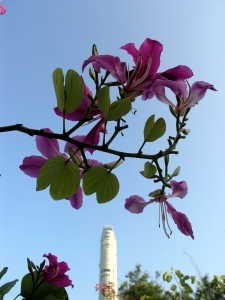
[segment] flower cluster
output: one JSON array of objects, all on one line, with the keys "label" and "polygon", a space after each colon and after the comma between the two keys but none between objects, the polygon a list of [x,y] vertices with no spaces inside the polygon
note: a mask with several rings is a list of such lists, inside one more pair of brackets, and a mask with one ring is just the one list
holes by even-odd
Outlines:
[{"label": "flower cluster", "polygon": [[103,296],[109,299],[113,299],[116,295],[116,292],[113,287],[114,287],[115,284],[113,282],[109,282],[105,284],[96,284],[95,289],[96,291],[99,290],[101,291]]},{"label": "flower cluster", "polygon": [[[146,206],[154,202],[159,203],[164,231],[168,235],[166,227],[170,229],[167,217],[167,213],[172,217],[178,228],[183,234],[194,237],[191,225],[187,217],[175,209],[167,200],[176,196],[182,198],[187,195],[187,185],[185,181],[179,182],[171,180],[175,173],[171,175],[167,174],[168,164],[165,168],[165,175],[162,175],[162,169],[159,165],[158,159],[168,156],[173,153],[179,139],[184,138],[190,130],[184,127],[188,119],[186,117],[190,109],[197,104],[205,95],[208,90],[216,91],[213,85],[203,81],[197,81],[190,86],[188,81],[194,74],[188,66],[180,65],[159,73],[161,54],[164,46],[159,42],[148,38],[137,49],[133,43],[126,44],[120,48],[126,51],[133,59],[134,65],[132,69],[117,56],[109,55],[99,55],[95,47],[89,58],[84,61],[82,67],[83,72],[88,65],[92,64],[89,73],[96,85],[96,94],[92,93],[78,73],[75,82],[68,86],[72,81],[71,73],[66,78],[64,87],[63,74],[57,72],[54,84],[56,93],[58,106],[54,108],[54,112],[63,119],[63,134],[58,137],[66,142],[64,152],[60,152],[59,144],[52,131],[48,127],[41,130],[49,135],[36,137],[36,145],[42,156],[34,156],[25,157],[20,167],[23,172],[31,177],[38,178],[42,168],[47,162],[55,157],[60,156],[66,160],[65,165],[68,161],[76,164],[76,169],[81,179],[85,178],[85,173],[92,166],[99,167],[87,185],[86,195],[100,192],[102,197],[108,193],[107,186],[103,181],[104,175],[108,175],[125,157],[137,157],[142,154],[142,148],[146,142],[151,142],[162,136],[166,130],[165,122],[162,118],[154,122],[154,114],[147,122],[144,143],[136,154],[119,153],[114,150],[108,150],[110,144],[121,130],[128,127],[119,125],[125,121],[121,118],[130,111],[132,102],[140,95],[144,101],[155,96],[159,101],[169,105],[171,112],[176,119],[176,136],[168,138],[169,148],[165,151],[160,151],[149,164],[153,175],[145,175],[150,179],[155,179],[155,182],[161,182],[162,186],[158,193],[154,194],[153,198],[147,201],[137,195],[132,196],[126,199],[125,208],[133,213],[141,213]],[[110,165],[108,174],[100,166],[108,167],[100,162],[86,157],[87,151],[92,155],[96,149],[118,155],[119,160]],[[65,198],[69,200],[73,208],[78,209],[82,206],[84,186],[79,186],[79,180],[76,192],[72,195],[75,189],[68,195],[63,194],[60,199]],[[73,95],[75,103],[76,92],[70,90],[80,81],[80,86],[83,91],[76,109],[64,109],[67,95]],[[117,192],[113,191],[114,185],[109,189],[113,196],[106,199],[98,199],[99,203],[103,203],[112,200],[120,189],[113,173],[111,177],[106,183],[110,184],[114,179]],[[77,135],[70,138],[70,134],[85,124],[91,124],[95,124],[86,135]],[[119,95],[118,100],[112,103],[110,102],[109,91],[110,86],[119,86]],[[116,121],[115,131],[105,144],[105,137],[107,130],[107,125],[109,121]],[[65,127],[65,119],[76,122],[76,125],[66,132]],[[166,88],[171,90],[176,99],[175,103],[166,97]],[[172,194],[165,195],[165,187],[172,187]],[[101,69],[106,70],[105,77],[98,78]],[[110,74],[114,81],[105,82]],[[99,146],[101,133],[103,137],[102,146]],[[93,183],[99,184],[103,185],[98,189]],[[155,127],[155,133],[151,135],[151,129]]]}]

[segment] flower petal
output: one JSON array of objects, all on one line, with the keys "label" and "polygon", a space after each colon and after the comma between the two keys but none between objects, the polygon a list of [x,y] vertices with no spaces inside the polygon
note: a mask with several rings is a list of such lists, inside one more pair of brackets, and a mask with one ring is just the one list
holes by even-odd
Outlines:
[{"label": "flower petal", "polygon": [[172,194],[170,194],[166,197],[169,198],[178,197],[182,199],[187,195],[188,191],[188,187],[186,181],[176,182],[175,180],[171,180],[173,181],[170,181],[170,183],[172,190]]},{"label": "flower petal", "polygon": [[[40,151],[43,156],[49,159],[55,156],[59,155],[63,155],[59,150],[59,145],[57,139],[52,138],[52,139],[46,137],[40,136],[36,136],[36,145],[38,150]],[[52,131],[48,128],[47,128],[42,129],[46,132],[52,133]]]},{"label": "flower petal", "polygon": [[2,15],[6,13],[6,8],[2,5],[0,3],[0,14]]},{"label": "flower petal", "polygon": [[78,210],[79,209],[82,207],[83,201],[83,192],[81,187],[79,187],[76,193],[68,198],[67,199],[69,200],[72,207]]},{"label": "flower petal", "polygon": [[190,96],[188,100],[188,105],[184,106],[187,107],[192,107],[202,99],[205,95],[208,89],[215,91],[217,91],[214,87],[214,86],[206,82],[202,81],[198,81],[194,83],[191,88],[191,92]]},{"label": "flower petal", "polygon": [[[100,119],[100,120],[91,130],[86,136],[84,140],[84,142],[90,144],[94,145],[98,145],[100,140],[100,133],[105,131],[105,126],[104,122],[105,122],[103,118]],[[86,148],[86,150],[90,152],[92,154],[95,150],[96,149]]]},{"label": "flower petal", "polygon": [[193,76],[194,75],[192,71],[189,67],[182,65],[178,65],[178,66],[167,70],[161,73],[161,77],[162,76],[170,80],[176,81],[177,80],[185,80]]},{"label": "flower petal", "polygon": [[174,207],[169,203],[166,200],[165,205],[166,203],[168,213],[170,214],[178,228],[181,232],[187,236],[191,236],[192,239],[194,239],[193,231],[192,228],[191,224],[186,215],[180,212],[176,211]]},{"label": "flower petal", "polygon": [[91,56],[86,60],[84,62],[82,66],[82,71],[84,71],[84,69],[89,63],[93,63],[94,62],[99,64],[99,66],[105,70],[110,72],[113,77],[121,83],[125,83],[126,81],[126,75],[125,77],[126,69],[126,63],[120,61],[119,57],[110,55],[100,55],[96,56]]},{"label": "flower petal", "polygon": [[137,214],[142,213],[144,208],[150,203],[145,201],[143,198],[137,195],[133,195],[126,199],[125,208],[126,209],[132,213],[136,213]]},{"label": "flower petal", "polygon": [[30,176],[34,178],[37,178],[39,174],[39,172],[41,168],[47,160],[47,159],[43,158],[45,157],[39,156],[29,156],[31,157],[26,157],[23,159],[23,163],[19,167],[25,174]]}]

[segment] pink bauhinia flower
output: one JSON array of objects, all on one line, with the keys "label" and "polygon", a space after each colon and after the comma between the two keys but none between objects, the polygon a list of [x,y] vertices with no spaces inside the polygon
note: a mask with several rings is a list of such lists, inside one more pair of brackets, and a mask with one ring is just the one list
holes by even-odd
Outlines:
[{"label": "pink bauhinia flower", "polygon": [[[178,81],[171,85],[169,82],[165,83],[166,82],[162,82],[162,85],[158,80],[158,85],[154,88],[155,96],[156,96],[158,100],[169,105],[174,108],[176,112],[180,112],[186,108],[190,108],[196,105],[205,95],[207,91],[208,90],[217,91],[214,87],[213,85],[203,81],[198,81],[193,84],[189,89],[189,92],[188,89],[188,85],[186,82],[182,81]],[[176,97],[177,103],[175,104],[168,99],[165,92],[165,86],[171,89],[176,95]]]},{"label": "pink bauhinia flower", "polygon": [[185,181],[177,182],[173,179],[170,183],[172,190],[172,194],[164,195],[148,200],[150,201],[145,201],[142,197],[135,195],[131,196],[126,199],[125,208],[132,213],[142,213],[144,208],[148,205],[154,202],[158,202],[160,204],[160,208],[162,219],[163,227],[166,234],[169,238],[166,228],[166,223],[170,230],[168,223],[167,215],[167,211],[173,219],[179,230],[184,234],[194,239],[193,231],[191,224],[185,214],[179,212],[167,201],[169,198],[178,197],[182,199],[186,196],[188,189],[187,185]]},{"label": "pink bauhinia flower", "polygon": [[194,75],[191,69],[185,66],[178,66],[161,73],[157,73],[160,63],[160,58],[163,47],[158,41],[147,38],[141,45],[138,50],[133,43],[129,43],[121,47],[121,49],[126,50],[133,58],[135,65],[130,72],[126,65],[124,62],[120,62],[120,58],[109,55],[99,55],[95,56],[93,55],[83,62],[82,71],[90,63],[94,63],[95,70],[97,65],[105,70],[110,72],[113,77],[123,86],[123,90],[121,91],[125,96],[129,96],[133,101],[136,96],[142,95],[143,100],[152,98],[154,94],[153,84],[156,79],[160,79],[166,81],[184,80]]},{"label": "pink bauhinia flower", "polygon": [[70,286],[70,284],[73,288],[74,286],[69,278],[65,273],[70,270],[66,262],[58,262],[56,256],[50,253],[49,254],[45,254],[42,256],[48,258],[49,262],[49,266],[45,266],[44,270],[43,271],[43,281],[53,285],[55,286],[64,287]]}]

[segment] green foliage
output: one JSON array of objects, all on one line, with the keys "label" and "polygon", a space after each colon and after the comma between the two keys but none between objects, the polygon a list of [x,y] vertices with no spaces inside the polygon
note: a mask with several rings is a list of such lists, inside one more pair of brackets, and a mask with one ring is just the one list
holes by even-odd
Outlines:
[{"label": "green foliage", "polygon": [[53,75],[53,82],[57,100],[57,104],[58,108],[61,112],[71,113],[75,111],[78,108],[82,101],[84,91],[83,82],[80,76],[76,71],[72,70],[71,69],[67,71],[65,79],[65,87],[64,84],[64,77],[63,72],[61,68],[58,68],[54,70]]},{"label": "green foliage", "polygon": [[72,195],[76,192],[80,184],[80,172],[78,166],[72,162],[67,160],[64,156],[56,156],[46,161],[40,170],[39,175],[37,179],[37,185],[36,190],[39,191],[45,189],[50,185],[50,194],[54,200],[58,200],[70,197]]},{"label": "green foliage", "polygon": [[110,101],[109,88],[108,86],[105,86],[98,91],[98,97],[97,95],[98,101],[98,105],[106,121],[118,120],[119,119],[123,116],[127,114],[131,109],[131,102],[129,98],[125,98],[123,99],[117,100],[111,103]]},{"label": "green foliage", "polygon": [[155,115],[151,115],[147,120],[145,124],[144,131],[144,137],[145,141],[150,142],[152,142],[163,136],[166,130],[166,123],[164,119],[163,118],[159,118],[155,123],[154,121]]},{"label": "green foliage", "polygon": [[149,162],[146,162],[144,166],[144,171],[139,172],[146,178],[152,178],[155,174],[157,170],[155,166]]},{"label": "green foliage", "polygon": [[27,299],[32,300],[65,300],[66,298],[65,288],[52,285],[42,281],[41,276],[37,281],[38,272],[33,272],[33,276],[29,273],[24,276],[21,283],[21,296],[22,296]]},{"label": "green foliage", "polygon": [[[7,294],[9,292],[16,283],[19,280],[17,280],[17,279],[10,282],[5,283],[4,285],[0,286],[0,300],[4,300],[3,299],[6,293]],[[0,279],[5,275],[8,269],[7,267],[4,267],[0,273]]]},{"label": "green foliage", "polygon": [[123,282],[119,288],[120,299],[125,300],[139,300],[156,299],[161,300],[166,299],[163,294],[163,290],[161,286],[154,281],[150,279],[150,277],[148,273],[141,270],[141,264],[140,266],[139,264],[135,266],[135,270],[127,273],[126,277],[128,281]]},{"label": "green foliage", "polygon": [[83,190],[85,194],[86,195],[90,195],[96,192],[96,196],[98,203],[105,203],[115,198],[118,193],[119,189],[119,182],[116,176],[105,168],[100,166],[101,167],[92,167],[88,170],[85,172],[83,180]]}]

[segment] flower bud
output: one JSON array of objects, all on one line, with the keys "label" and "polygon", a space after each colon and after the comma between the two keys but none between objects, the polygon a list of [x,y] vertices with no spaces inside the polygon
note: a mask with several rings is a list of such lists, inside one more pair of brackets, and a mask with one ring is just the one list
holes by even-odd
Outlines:
[{"label": "flower bud", "polygon": [[160,189],[158,189],[150,193],[149,194],[150,197],[157,198],[161,196],[162,196],[162,190]]},{"label": "flower bud", "polygon": [[170,178],[172,179],[174,177],[179,175],[180,171],[180,166],[178,166],[171,175]]},{"label": "flower bud", "polygon": [[68,151],[70,155],[71,160],[79,167],[82,163],[82,161],[81,157],[77,155],[75,151],[70,147],[68,147]]},{"label": "flower bud", "polygon": [[184,128],[180,131],[185,135],[188,135],[190,133],[190,129]]},{"label": "flower bud", "polygon": [[104,164],[104,167],[108,169],[113,169],[111,168],[115,169],[116,168],[123,163],[123,161],[121,158],[119,161],[115,161],[108,163]]}]

